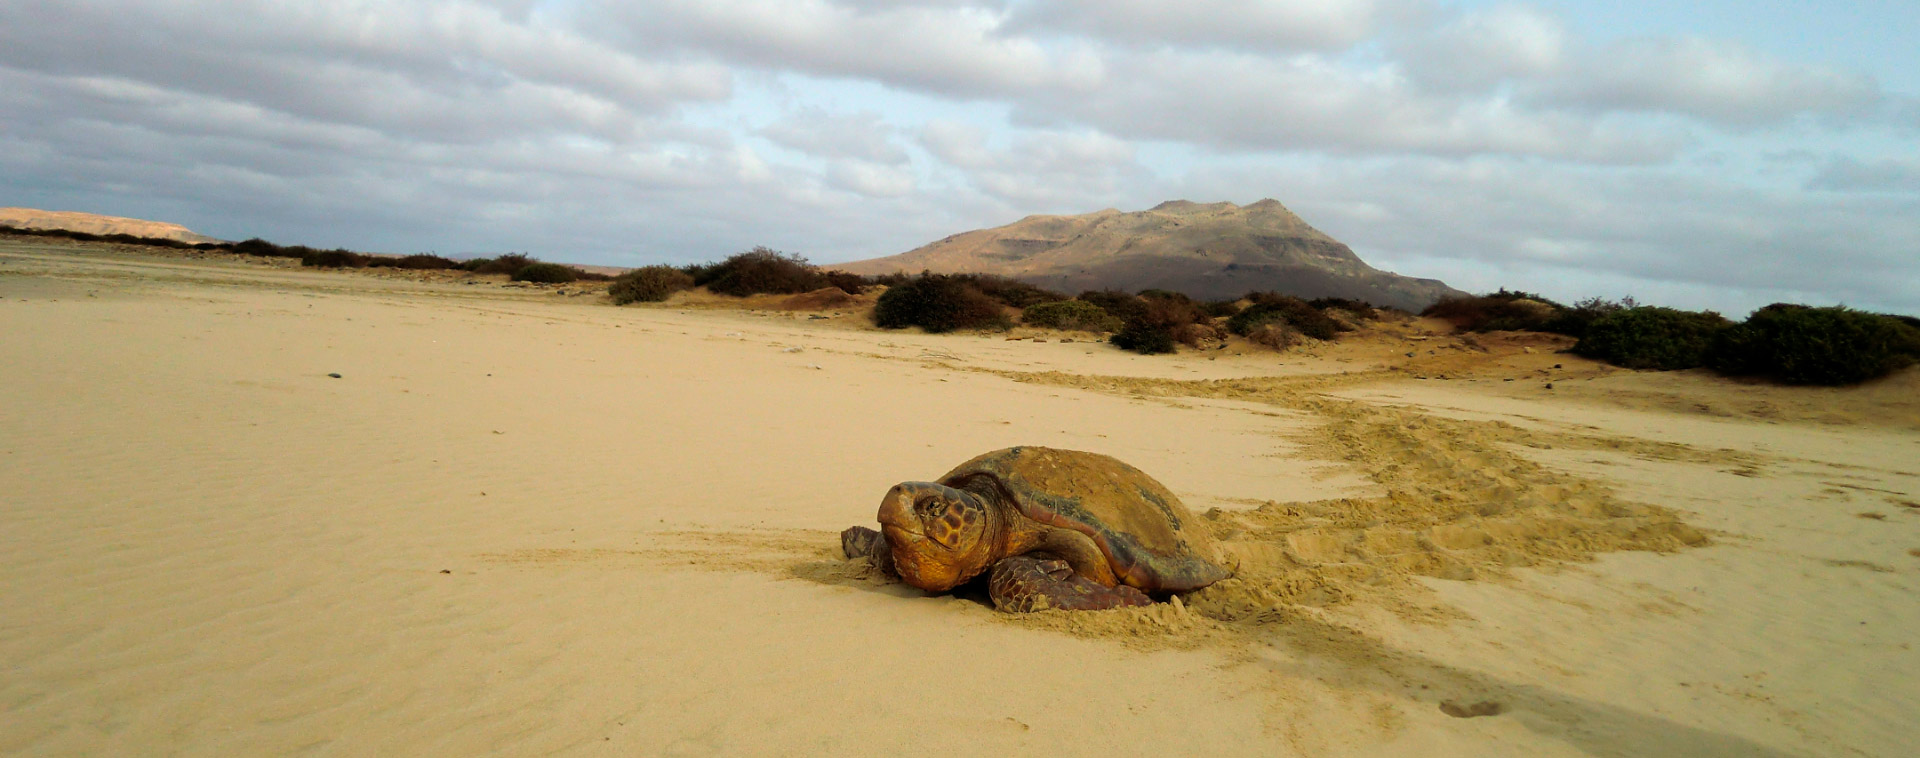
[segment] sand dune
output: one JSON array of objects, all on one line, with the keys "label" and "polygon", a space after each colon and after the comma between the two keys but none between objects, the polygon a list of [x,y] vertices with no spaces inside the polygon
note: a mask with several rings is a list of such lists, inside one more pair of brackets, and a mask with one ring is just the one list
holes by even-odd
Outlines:
[{"label": "sand dune", "polygon": [[0,208],[0,224],[22,229],[58,229],[102,235],[125,234],[140,237],[170,239],[188,243],[217,242],[221,240],[196,233],[179,224],[68,211],[47,211],[34,208]]},{"label": "sand dune", "polygon": [[[1280,356],[1259,352],[1140,357],[1088,342],[872,331],[853,318],[679,304],[619,309],[546,289],[279,268],[235,259],[160,258],[58,241],[0,239],[0,597],[0,752],[11,754],[566,754],[599,755],[1001,754],[1906,756],[1920,711],[1920,602],[1920,423],[1913,418],[1914,372],[1850,393],[1745,387],[1690,374],[1632,374],[1586,363],[1519,336],[1467,344],[1405,324],[1401,331]],[[1008,444],[1038,444],[1114,454],[1163,480],[1243,559],[1239,578],[1148,610],[1009,616],[967,597],[927,597],[835,556],[837,530],[869,520],[883,490]]]}]

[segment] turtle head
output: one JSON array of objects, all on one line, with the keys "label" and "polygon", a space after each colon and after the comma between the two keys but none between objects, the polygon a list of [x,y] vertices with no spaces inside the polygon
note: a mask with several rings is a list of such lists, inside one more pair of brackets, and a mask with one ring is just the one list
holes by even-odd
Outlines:
[{"label": "turtle head", "polygon": [[945,591],[970,579],[986,569],[994,561],[991,516],[985,503],[976,494],[936,483],[906,482],[892,487],[883,499],[877,516],[891,550],[895,569],[906,583],[928,591]]}]

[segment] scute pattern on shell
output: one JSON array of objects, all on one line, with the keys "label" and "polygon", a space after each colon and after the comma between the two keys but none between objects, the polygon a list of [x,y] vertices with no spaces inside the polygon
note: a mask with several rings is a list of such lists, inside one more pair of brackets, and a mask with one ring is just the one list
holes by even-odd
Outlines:
[{"label": "scute pattern on shell", "polygon": [[1208,532],[1166,487],[1136,468],[1107,455],[1024,445],[986,453],[960,465],[940,480],[945,485],[978,491],[990,486],[1032,520],[1086,534],[1103,550],[1116,575],[1126,584],[1148,591],[1186,591],[1211,584],[1229,575]]}]

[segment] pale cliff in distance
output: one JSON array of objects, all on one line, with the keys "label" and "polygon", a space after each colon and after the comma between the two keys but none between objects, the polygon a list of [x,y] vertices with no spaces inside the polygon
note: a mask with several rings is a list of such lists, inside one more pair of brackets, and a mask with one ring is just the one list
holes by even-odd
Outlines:
[{"label": "pale cliff in distance", "polygon": [[51,211],[26,208],[9,207],[0,209],[0,225],[36,230],[65,230],[100,235],[124,234],[139,237],[176,240],[192,244],[203,243],[217,243],[223,240],[196,233],[178,224],[77,212]]},{"label": "pale cliff in distance", "polygon": [[858,274],[875,275],[900,272],[981,273],[1005,276],[1070,294],[1092,289],[1115,289],[1132,292],[1152,288],[1182,292],[1199,299],[1221,299],[1267,290],[1304,297],[1345,297],[1416,311],[1442,297],[1465,294],[1437,280],[1407,277],[1370,267],[1346,245],[1314,228],[1274,199],[1245,205],[1168,201],[1146,211],[1126,212],[1110,209],[1077,216],[1030,216],[1009,225],[954,235],[900,255],[827,266]]}]

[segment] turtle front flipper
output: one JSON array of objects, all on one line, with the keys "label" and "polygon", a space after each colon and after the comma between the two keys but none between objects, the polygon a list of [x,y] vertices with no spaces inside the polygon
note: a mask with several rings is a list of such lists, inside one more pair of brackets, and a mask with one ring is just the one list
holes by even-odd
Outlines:
[{"label": "turtle front flipper", "polygon": [[1108,587],[1077,574],[1066,561],[1040,554],[1027,554],[1004,558],[992,567],[989,583],[989,594],[998,610],[1010,612],[1027,612],[1053,609],[1066,610],[1095,610],[1129,606],[1145,606],[1153,601],[1138,589],[1124,585]]},{"label": "turtle front flipper", "polygon": [[848,559],[865,558],[874,566],[889,574],[894,573],[891,549],[884,535],[878,531],[864,526],[854,526],[842,531],[841,538],[843,552]]}]

